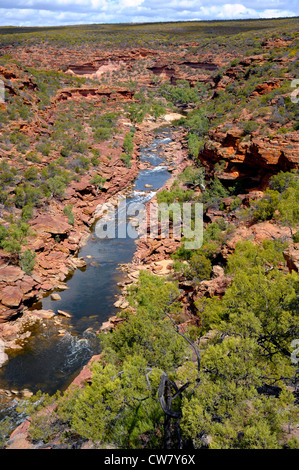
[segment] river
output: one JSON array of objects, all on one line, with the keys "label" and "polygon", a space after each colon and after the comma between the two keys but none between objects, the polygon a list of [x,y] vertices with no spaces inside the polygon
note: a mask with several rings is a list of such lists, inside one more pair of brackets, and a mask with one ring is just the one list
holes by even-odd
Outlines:
[{"label": "river", "polygon": [[[85,259],[87,267],[75,270],[66,281],[67,289],[59,292],[61,300],[52,300],[50,295],[46,296],[32,308],[52,309],[55,313],[60,310],[71,313],[71,318],[62,318],[62,324],[58,324],[52,320],[46,320],[34,328],[30,338],[24,348],[10,356],[8,361],[0,370],[0,388],[17,392],[26,389],[34,393],[40,390],[51,395],[58,390],[65,390],[91,356],[100,352],[99,342],[96,334],[102,323],[118,312],[114,305],[117,296],[121,294],[119,283],[123,280],[125,275],[119,268],[120,264],[128,263],[132,260],[136,246],[136,240],[128,236],[124,238],[97,238],[97,221],[92,228],[90,236],[85,245],[77,255]],[[171,128],[160,128],[155,131],[152,142],[140,150],[140,161],[150,163],[152,167],[140,171],[135,181],[133,190],[126,198],[127,205],[133,202],[144,203],[152,198],[158,189],[162,187],[170,177],[163,153],[163,144],[171,142]],[[22,417],[15,411],[17,400],[10,400],[0,405],[0,420],[11,415],[17,425]],[[125,222],[127,230],[131,223],[128,218]],[[149,190],[147,185],[151,185]]]}]

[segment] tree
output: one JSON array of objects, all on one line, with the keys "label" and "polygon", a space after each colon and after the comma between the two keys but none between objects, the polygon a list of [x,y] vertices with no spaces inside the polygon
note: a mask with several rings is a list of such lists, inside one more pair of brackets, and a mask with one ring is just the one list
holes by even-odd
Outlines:
[{"label": "tree", "polygon": [[132,154],[133,148],[133,142],[131,133],[127,133],[125,136],[123,144],[123,148],[125,153],[129,156],[133,155]]},{"label": "tree", "polygon": [[243,272],[237,273],[232,285],[226,292],[222,300],[215,298],[197,301],[197,306],[201,312],[202,332],[216,328],[213,340],[208,343],[201,356],[201,384],[190,399],[184,398],[182,428],[184,436],[192,439],[196,446],[201,447],[208,435],[213,448],[280,448],[283,437],[282,424],[287,422],[288,411],[294,402],[294,397],[286,386],[294,377],[295,370],[290,360],[290,346],[292,339],[298,337],[298,274],[286,275],[274,269],[268,276],[261,272],[247,274]]},{"label": "tree", "polygon": [[21,250],[21,247],[27,243],[26,237],[31,234],[30,227],[26,222],[20,221],[15,222],[13,220],[8,229],[4,228],[1,229],[0,238],[0,245],[2,249],[10,253],[14,258],[18,257]]},{"label": "tree", "polygon": [[31,273],[33,269],[35,264],[36,254],[30,250],[26,250],[25,252],[20,255],[20,263],[23,270],[26,274],[30,274]]},{"label": "tree", "polygon": [[143,119],[144,120],[147,110],[146,106],[143,104],[136,104],[134,103],[128,107],[128,116],[131,121],[135,124],[138,123],[142,123]]},{"label": "tree", "polygon": [[[198,337],[191,338],[173,318],[182,310],[178,297],[180,292],[176,284],[141,270],[138,283],[129,289],[130,308],[121,314],[126,320],[110,333],[100,335],[102,351],[101,361],[95,362],[91,382],[81,389],[74,387],[58,402],[56,418],[62,423],[68,423],[68,432],[95,441],[101,446],[111,445],[121,448],[190,448],[190,444],[197,448],[281,448],[286,441],[282,427],[296,418],[294,414],[294,396],[286,385],[291,383],[295,369],[290,360],[290,342],[298,336],[298,274],[286,275],[276,269],[267,274],[261,272],[237,273],[234,281],[221,300],[217,298],[199,300],[197,304],[201,317],[201,329],[197,333],[202,334],[213,328],[211,338],[198,346]],[[294,438],[290,446],[297,447]]]},{"label": "tree", "polygon": [[96,173],[90,181],[90,183],[94,185],[96,188],[97,193],[102,189],[105,183],[106,179],[107,178],[100,176],[102,175],[97,174]]},{"label": "tree", "polygon": [[64,214],[68,217],[68,221],[70,225],[74,225],[75,223],[75,218],[73,212],[73,205],[71,204],[66,206],[63,209]]},{"label": "tree", "polygon": [[160,117],[166,114],[166,110],[164,106],[161,104],[157,102],[154,102],[151,107],[151,109],[150,111],[155,120],[156,120]]}]

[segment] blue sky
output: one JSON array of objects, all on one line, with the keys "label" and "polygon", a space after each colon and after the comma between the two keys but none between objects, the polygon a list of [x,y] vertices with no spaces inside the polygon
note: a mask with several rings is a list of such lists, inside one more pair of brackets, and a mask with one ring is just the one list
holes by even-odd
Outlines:
[{"label": "blue sky", "polygon": [[299,4],[298,0],[183,0],[170,0],[164,3],[159,0],[0,0],[0,25],[33,26],[45,26],[75,24],[106,23],[170,21],[225,19],[269,18],[299,16]]}]

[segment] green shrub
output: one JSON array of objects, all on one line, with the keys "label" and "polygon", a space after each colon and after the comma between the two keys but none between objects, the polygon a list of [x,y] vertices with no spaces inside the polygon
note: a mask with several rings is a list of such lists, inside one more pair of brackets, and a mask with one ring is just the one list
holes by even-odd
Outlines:
[{"label": "green shrub", "polygon": [[27,153],[25,157],[26,159],[26,160],[30,161],[34,163],[41,163],[41,159],[40,158],[37,154],[36,152],[32,151],[31,151]]},{"label": "green shrub", "polygon": [[10,135],[10,139],[11,143],[15,145],[18,152],[25,154],[26,152],[30,146],[30,139],[24,134],[20,132],[16,131]]},{"label": "green shrub", "polygon": [[133,144],[132,135],[129,133],[128,132],[125,136],[123,144],[123,148],[125,153],[129,156],[133,155],[132,154],[133,148]]},{"label": "green shrub", "polygon": [[29,250],[27,250],[21,254],[20,257],[20,263],[23,270],[26,274],[30,274],[34,268],[36,257],[36,253]]},{"label": "green shrub", "polygon": [[246,135],[250,134],[255,131],[256,131],[259,126],[259,124],[255,121],[248,121],[244,123],[242,127],[243,127],[244,132]]},{"label": "green shrub", "polygon": [[30,166],[24,173],[24,179],[32,182],[36,180],[38,175],[38,171],[36,167]]},{"label": "green shrub", "polygon": [[233,201],[232,202],[229,207],[229,210],[232,211],[233,211],[240,207],[242,203],[242,200],[238,197],[234,197]]},{"label": "green shrub", "polygon": [[282,193],[294,183],[299,180],[298,179],[298,174],[297,174],[293,172],[286,172],[280,171],[279,173],[271,177],[269,184],[270,189],[271,189],[280,193]]},{"label": "green shrub", "polygon": [[107,179],[98,174],[95,174],[91,180],[90,179],[90,183],[94,185],[98,191],[102,189],[105,183],[106,180]]},{"label": "green shrub", "polygon": [[126,154],[127,153],[122,153],[120,157],[121,161],[123,161],[123,162],[127,168],[130,168],[131,166],[131,156]]},{"label": "green shrub", "polygon": [[204,140],[197,135],[191,132],[188,135],[188,146],[191,157],[192,156],[196,158],[203,149],[204,147]]},{"label": "green shrub", "polygon": [[253,203],[251,207],[252,209],[252,215],[254,220],[259,221],[264,221],[272,219],[278,204],[279,198],[279,194],[277,191],[267,190],[263,198]]},{"label": "green shrub", "polygon": [[27,204],[28,205],[23,206],[21,216],[22,220],[26,221],[31,219],[33,216],[33,207],[31,203]]},{"label": "green shrub", "polygon": [[74,225],[75,224],[75,220],[73,212],[73,206],[72,204],[70,205],[65,206],[63,210],[64,214],[68,217],[68,221],[70,225]]},{"label": "green shrub", "polygon": [[194,252],[191,256],[190,261],[189,259],[190,273],[191,277],[197,279],[195,280],[201,281],[205,279],[210,279],[211,275],[212,267],[211,261],[200,251],[196,252]]},{"label": "green shrub", "polygon": [[48,142],[41,142],[36,145],[36,150],[43,154],[41,155],[48,156],[50,154],[51,150],[51,144]]},{"label": "green shrub", "polygon": [[112,136],[112,131],[110,128],[100,127],[102,128],[97,128],[94,132],[94,139],[100,142],[105,141],[111,138]]},{"label": "green shrub", "polygon": [[15,190],[14,201],[15,206],[19,208],[23,208],[24,206],[29,205],[33,206],[38,205],[41,203],[42,193],[41,189],[36,187],[31,186],[29,183],[25,183],[18,186],[17,186]]},{"label": "green shrub", "polygon": [[219,206],[221,200],[229,195],[228,191],[225,188],[217,177],[215,177],[209,184],[209,188],[204,192],[202,193],[201,198],[202,203],[207,207],[213,205]]}]

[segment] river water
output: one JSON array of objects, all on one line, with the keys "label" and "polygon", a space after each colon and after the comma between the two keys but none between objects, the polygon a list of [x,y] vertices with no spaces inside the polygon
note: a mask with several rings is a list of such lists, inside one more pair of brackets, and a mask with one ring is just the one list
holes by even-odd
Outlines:
[{"label": "river water", "polygon": [[[57,313],[57,309],[71,313],[71,318],[62,318],[62,324],[58,325],[52,320],[46,320],[33,330],[29,341],[21,351],[14,353],[0,370],[0,389],[20,391],[27,388],[35,394],[38,390],[51,394],[59,390],[64,390],[93,355],[100,352],[99,343],[95,332],[100,329],[100,325],[118,312],[113,303],[121,293],[118,283],[124,279],[124,273],[119,270],[119,264],[128,263],[132,260],[137,242],[129,236],[122,238],[114,238],[97,238],[97,224],[95,224],[86,245],[80,251],[78,256],[83,257],[87,264],[86,268],[76,269],[66,282],[67,289],[59,292],[61,300],[53,301],[49,295],[41,300],[34,308],[50,309]],[[171,141],[171,128],[156,129],[152,143],[140,150],[140,160],[152,164],[151,168],[140,171],[131,194],[127,196],[126,203],[143,203],[151,199],[159,188],[161,188],[170,177],[163,154],[163,145]],[[0,419],[9,415],[14,415],[16,400],[6,404],[0,404]],[[128,219],[124,221],[127,230],[131,221]],[[151,185],[150,189],[144,185]],[[60,331],[63,326],[64,331]]]}]

